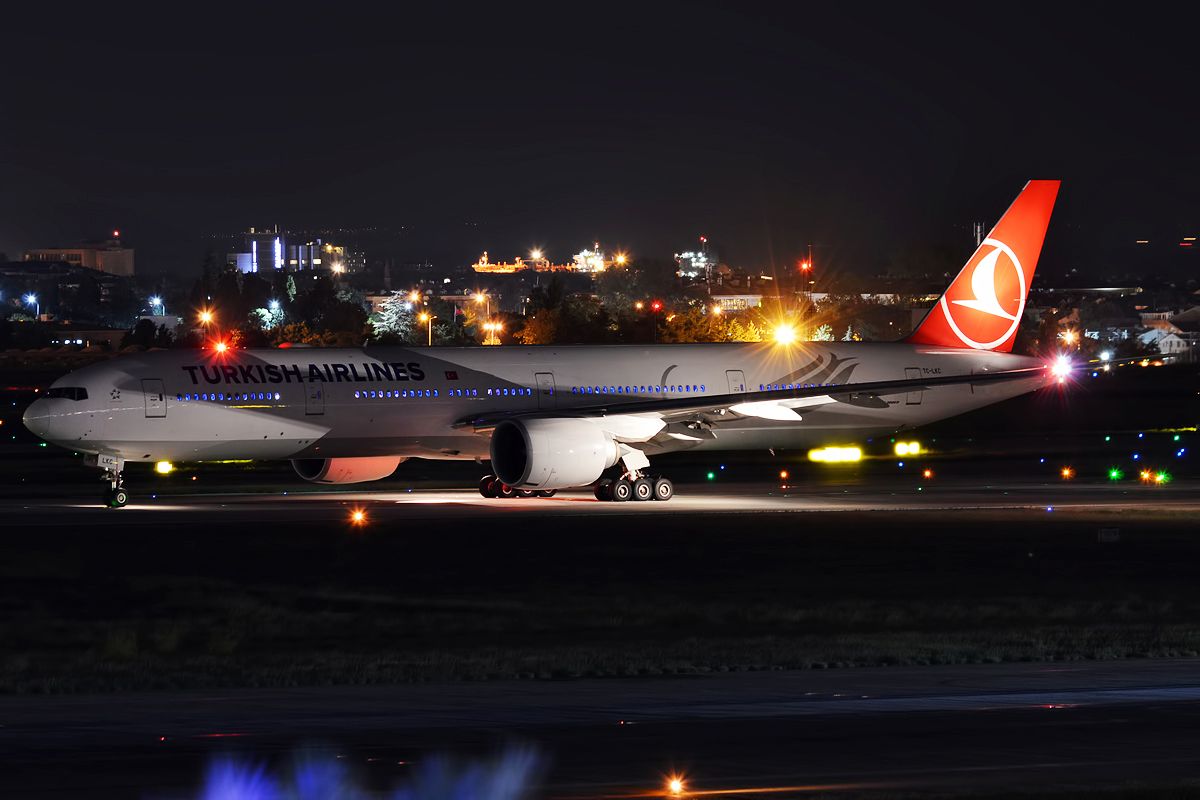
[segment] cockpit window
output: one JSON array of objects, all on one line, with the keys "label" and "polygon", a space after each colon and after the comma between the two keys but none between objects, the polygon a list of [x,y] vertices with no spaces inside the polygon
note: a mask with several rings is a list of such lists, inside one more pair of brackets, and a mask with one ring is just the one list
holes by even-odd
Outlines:
[{"label": "cockpit window", "polygon": [[78,401],[87,399],[88,395],[86,388],[80,387],[55,387],[49,389],[46,393],[46,398],[55,398],[68,399]]}]

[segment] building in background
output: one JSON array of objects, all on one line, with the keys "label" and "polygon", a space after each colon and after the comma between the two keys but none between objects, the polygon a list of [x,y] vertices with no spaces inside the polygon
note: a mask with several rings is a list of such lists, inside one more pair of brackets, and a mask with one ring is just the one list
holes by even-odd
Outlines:
[{"label": "building in background", "polygon": [[134,250],[123,246],[119,238],[120,232],[114,229],[112,237],[101,242],[91,242],[70,246],[32,249],[24,253],[23,261],[60,262],[109,274],[130,277],[134,275]]},{"label": "building in background", "polygon": [[227,253],[226,265],[243,273],[253,273],[277,270],[299,271],[326,270],[335,273],[356,273],[365,270],[367,261],[365,253],[325,241],[320,238],[313,238],[282,231],[277,226],[269,230],[260,230],[253,228],[241,235],[242,240],[239,251]]},{"label": "building in background", "polygon": [[712,283],[714,271],[718,265],[718,260],[714,252],[710,252],[707,237],[699,236],[699,242],[700,246],[698,250],[674,254],[677,265],[677,273],[681,278]]}]

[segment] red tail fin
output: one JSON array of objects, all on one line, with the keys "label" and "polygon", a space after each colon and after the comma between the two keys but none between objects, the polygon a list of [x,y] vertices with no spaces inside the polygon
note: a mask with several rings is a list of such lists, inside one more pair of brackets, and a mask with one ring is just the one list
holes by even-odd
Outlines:
[{"label": "red tail fin", "polygon": [[1011,352],[1060,184],[1058,180],[1034,180],[1029,182],[951,284],[938,302],[908,339],[911,343]]}]

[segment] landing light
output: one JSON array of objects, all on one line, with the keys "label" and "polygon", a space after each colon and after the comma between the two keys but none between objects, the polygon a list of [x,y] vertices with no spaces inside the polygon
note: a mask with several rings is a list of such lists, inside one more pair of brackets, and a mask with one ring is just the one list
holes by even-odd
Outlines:
[{"label": "landing light", "polygon": [[851,463],[860,461],[862,457],[862,452],[860,448],[851,446],[846,447],[831,446],[809,450],[808,456],[809,460],[818,463]]},{"label": "landing light", "polygon": [[667,790],[670,795],[674,797],[678,797],[682,796],[685,788],[685,784],[683,778],[679,776],[672,776],[668,778],[667,785]]},{"label": "landing light", "polygon": [[168,461],[158,461],[155,465],[155,470],[158,474],[167,475],[174,471],[174,467],[172,463]]},{"label": "landing light", "polygon": [[367,523],[367,515],[364,509],[356,509],[351,510],[350,517],[350,521],[352,525],[361,527]]},{"label": "landing light", "polygon": [[921,445],[919,441],[909,441],[905,442],[896,442],[894,446],[894,453],[898,456],[910,456],[920,455],[922,451]]}]

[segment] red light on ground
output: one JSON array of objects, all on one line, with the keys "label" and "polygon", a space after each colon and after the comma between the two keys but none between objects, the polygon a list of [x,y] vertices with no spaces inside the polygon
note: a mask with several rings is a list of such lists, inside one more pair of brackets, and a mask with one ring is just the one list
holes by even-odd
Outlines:
[{"label": "red light on ground", "polygon": [[1192,242],[1180,242],[1179,246],[1182,247],[1192,247],[1194,243]]},{"label": "red light on ground", "polygon": [[117,228],[112,231],[112,237],[115,238],[119,238],[120,234],[120,232]]},{"label": "red light on ground", "polygon": [[656,312],[662,310],[664,304],[660,301],[656,300],[651,303],[651,309]]},{"label": "red light on ground", "polygon": [[226,342],[222,341],[217,341],[214,345],[214,350],[218,353],[225,353],[229,348]]}]

